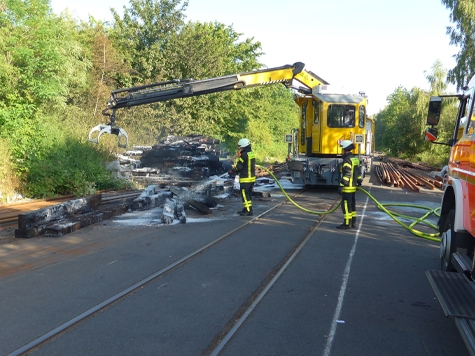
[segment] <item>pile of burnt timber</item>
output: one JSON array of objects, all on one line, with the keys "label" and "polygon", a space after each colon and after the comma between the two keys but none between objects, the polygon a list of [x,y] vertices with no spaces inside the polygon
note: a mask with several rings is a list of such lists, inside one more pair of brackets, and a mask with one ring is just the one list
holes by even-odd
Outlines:
[{"label": "pile of burnt timber", "polygon": [[375,167],[375,173],[380,183],[389,185],[395,187],[405,188],[411,191],[419,192],[421,187],[424,187],[431,190],[437,188],[441,189],[443,184],[438,177],[433,177],[428,173],[438,169],[424,164],[416,164],[394,158],[390,158],[380,163],[380,165]]},{"label": "pile of burnt timber", "polygon": [[224,154],[224,151],[218,148],[219,140],[214,139],[199,135],[184,136],[186,137],[171,136],[148,149],[144,149],[140,159],[142,168],[133,171],[134,180],[144,184],[144,185],[155,184],[162,186],[169,186],[173,185],[184,186],[191,186],[192,182],[215,175],[219,175],[228,172],[220,159]]},{"label": "pile of burnt timber", "polygon": [[30,238],[42,235],[49,237],[59,237],[85,227],[131,211],[141,211],[162,207],[161,223],[170,224],[176,219],[185,224],[186,220],[185,209],[192,209],[204,215],[212,213],[211,207],[217,207],[219,196],[223,195],[228,196],[233,193],[233,181],[216,178],[199,184],[190,189],[183,187],[169,187],[169,189],[162,189],[156,185],[152,185],[141,191],[107,192],[81,198],[66,201],[40,209],[23,213],[18,215],[18,227],[15,231],[15,238]]},{"label": "pile of burnt timber", "polygon": [[90,225],[124,213],[128,210],[132,202],[141,192],[136,191],[132,191],[115,195],[106,193],[97,194],[67,201],[40,209],[24,213],[18,215],[18,227],[15,231],[15,238],[30,238],[42,235],[53,237],[59,237]]}]

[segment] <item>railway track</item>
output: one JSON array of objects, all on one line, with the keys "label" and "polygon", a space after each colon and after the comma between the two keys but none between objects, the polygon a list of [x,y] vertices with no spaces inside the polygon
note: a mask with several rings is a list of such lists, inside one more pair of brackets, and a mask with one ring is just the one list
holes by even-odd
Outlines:
[{"label": "railway track", "polygon": [[[467,353],[456,327],[445,318],[424,275],[426,268],[439,264],[436,244],[415,237],[381,216],[379,209],[358,193],[358,229],[341,231],[335,228],[341,221],[341,211],[322,217],[304,213],[276,194],[271,198],[255,199],[255,217],[237,217],[236,212],[242,206],[237,198],[229,201],[207,221],[198,215],[183,224],[157,226],[144,221],[143,216],[132,212],[59,238],[20,239],[0,246],[0,282],[2,286],[0,355],[183,355],[222,356],[245,355],[400,355],[402,344],[404,354],[413,355],[450,353],[460,355]],[[322,211],[329,209],[339,198],[335,191],[319,192],[309,190],[292,199],[303,208]],[[399,189],[374,188],[370,191],[378,201],[407,202],[407,194]],[[440,199],[431,192],[422,192],[418,199],[437,205]]]},{"label": "railway track", "polygon": [[[167,276],[172,279],[174,271],[184,268],[200,256],[211,254],[225,242],[243,234],[254,236],[259,233],[263,226],[276,219],[282,221],[290,218],[281,213],[288,210],[289,205],[285,200],[269,208],[253,218],[245,220],[235,227],[177,259],[110,297],[103,300],[92,307],[71,318],[55,328],[44,333],[22,346],[10,352],[9,355],[22,355],[40,350],[44,346],[53,344],[69,331],[81,323],[87,323],[93,316],[106,313],[114,306],[125,301],[132,295],[158,279]],[[277,260],[269,271],[259,286],[235,312],[229,320],[210,342],[208,347],[201,355],[218,355],[233,337],[259,303],[306,245],[325,217],[317,214],[317,219],[309,221],[306,228],[301,231],[294,231],[299,235],[293,238],[294,243],[288,245],[285,250],[280,252],[284,257]],[[327,199],[316,204],[310,201],[307,197],[302,200],[318,211],[326,211],[338,203],[339,199]],[[293,198],[301,197],[302,191]],[[292,224],[292,219],[287,222]]]}]

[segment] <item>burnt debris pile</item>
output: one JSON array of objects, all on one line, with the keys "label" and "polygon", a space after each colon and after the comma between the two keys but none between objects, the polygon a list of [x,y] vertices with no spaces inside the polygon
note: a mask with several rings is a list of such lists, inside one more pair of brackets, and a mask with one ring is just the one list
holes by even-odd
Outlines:
[{"label": "burnt debris pile", "polygon": [[153,146],[134,146],[134,151],[126,151],[120,158],[120,166],[117,170],[117,176],[129,179],[144,186],[155,184],[163,188],[171,186],[191,186],[195,183],[210,177],[225,174],[231,167],[231,163],[226,160],[228,153],[218,140],[201,135],[190,135],[188,136],[169,136]]},{"label": "burnt debris pile", "polygon": [[225,153],[217,147],[221,142],[218,140],[198,135],[184,136],[186,137],[173,136],[169,136],[164,140],[153,146],[150,150],[144,151],[140,160],[142,167],[148,167],[158,169],[161,173],[176,177],[182,177],[194,179],[206,178],[210,176],[224,174],[226,170],[219,158]]}]

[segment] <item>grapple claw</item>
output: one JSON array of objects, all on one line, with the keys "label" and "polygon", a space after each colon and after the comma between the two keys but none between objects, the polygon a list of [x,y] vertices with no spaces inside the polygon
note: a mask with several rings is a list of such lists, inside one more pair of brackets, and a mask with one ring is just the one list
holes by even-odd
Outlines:
[{"label": "grapple claw", "polygon": [[[99,141],[100,136],[105,133],[112,134],[114,134],[118,136],[118,146],[122,148],[126,148],[128,144],[128,136],[124,129],[120,128],[115,125],[107,124],[99,124],[91,129],[89,133],[89,141],[93,143],[98,143]],[[124,136],[125,138],[125,143],[121,143],[121,137]],[[97,134],[96,138],[93,138],[95,132],[97,132]]]}]

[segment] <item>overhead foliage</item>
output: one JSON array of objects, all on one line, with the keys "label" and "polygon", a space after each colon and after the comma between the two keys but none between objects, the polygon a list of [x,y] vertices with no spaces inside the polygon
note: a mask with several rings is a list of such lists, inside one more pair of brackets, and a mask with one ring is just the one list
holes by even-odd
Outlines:
[{"label": "overhead foliage", "polygon": [[232,27],[217,22],[211,23],[189,22],[179,31],[169,37],[164,49],[164,62],[168,79],[185,78],[201,79],[248,71],[261,68],[262,64],[258,62],[258,57],[262,55],[261,44],[250,39],[240,40],[242,34],[236,32]]},{"label": "overhead foliage", "polygon": [[[27,188],[25,184],[37,164],[47,165],[51,150],[59,145],[72,130],[71,121],[66,120],[68,112],[79,103],[83,103],[90,86],[89,74],[91,63],[87,48],[82,41],[80,28],[76,22],[67,17],[58,17],[52,14],[48,0],[7,0],[2,3],[4,7],[0,15],[0,140],[3,146],[8,148],[11,162],[15,175],[14,179],[19,179],[24,193],[36,191],[32,182]],[[55,180],[55,173],[50,171],[51,179]],[[50,166],[55,166],[58,162],[53,161]],[[84,105],[80,108],[84,111]]]},{"label": "overhead foliage", "polygon": [[67,98],[72,89],[85,85],[87,65],[82,59],[80,46],[70,37],[72,29],[52,15],[48,0],[32,0],[27,2],[19,0],[5,0],[5,10],[0,15],[0,68],[0,136],[10,142],[11,150],[14,159],[13,163],[21,173],[28,170],[28,158],[34,156],[41,157],[48,148],[50,124],[48,122],[48,113],[55,109],[65,108],[67,102]]},{"label": "overhead foliage", "polygon": [[[203,24],[199,23],[187,23],[180,32],[170,37],[164,52],[165,64],[169,79],[191,78],[199,80],[237,73],[250,71],[262,67],[257,59],[261,54],[261,44],[250,39],[240,41],[241,34],[235,32],[232,28],[216,22]],[[162,104],[163,111],[161,117],[165,122],[163,126],[165,130],[174,134],[203,133],[223,137],[227,131],[242,129],[246,124],[245,116],[236,113],[254,105],[250,102],[243,103],[240,93],[220,93],[170,101]]]},{"label": "overhead foliage", "polygon": [[[419,88],[407,89],[399,86],[387,99],[389,104],[377,115],[376,138],[377,149],[383,150],[392,155],[408,159],[419,160],[436,165],[446,165],[448,158],[449,150],[448,146],[432,144],[424,140],[424,132],[427,127],[426,123],[427,113],[430,96],[446,94],[448,84],[445,79],[447,72],[443,67],[440,61],[436,61],[432,67],[430,72],[426,72],[426,78],[430,86],[430,91],[425,91]],[[438,128],[439,134],[437,142],[448,143],[453,136],[454,130],[454,122],[457,112],[458,100],[445,97]]]},{"label": "overhead foliage", "polygon": [[456,66],[448,72],[448,80],[457,85],[457,90],[468,84],[468,80],[475,74],[475,28],[474,24],[475,18],[475,8],[473,0],[441,0],[444,5],[451,11],[450,20],[455,25],[447,27],[447,33],[450,37],[450,43],[459,47],[459,51],[455,56],[456,62]]},{"label": "overhead foliage", "polygon": [[[165,7],[170,13],[165,19],[174,19],[173,23],[177,31],[161,35],[164,38],[149,46],[157,45],[160,50],[159,57],[154,56],[156,66],[160,67],[160,71],[154,74],[155,78],[151,78],[149,74],[141,75],[141,81],[134,84],[145,84],[152,79],[162,81],[177,79],[204,79],[254,70],[262,67],[258,60],[261,53],[261,44],[250,39],[241,40],[242,35],[229,26],[217,22],[211,23],[192,23],[180,24],[181,17],[173,15],[172,6]],[[248,124],[249,116],[243,115],[242,111],[259,104],[248,101],[244,102],[240,93],[223,92],[196,97],[174,100],[118,111],[122,126],[126,129],[133,128],[132,137],[155,141],[168,135],[184,135],[192,133],[211,135],[222,139],[230,136],[230,132],[242,135]],[[130,27],[138,31],[147,31],[145,24],[150,20],[140,18],[144,13],[134,9],[135,17],[133,22],[124,15],[125,20],[115,25],[112,37],[116,38],[131,31]],[[148,56],[148,50],[136,45],[135,55],[140,59]],[[136,9],[144,4],[133,3]],[[131,53],[128,48],[124,53]],[[177,5],[178,1],[170,4]]]},{"label": "overhead foliage", "polygon": [[[111,158],[106,153],[117,151],[117,137],[101,137],[101,145],[93,146],[87,142],[88,131],[95,125],[108,122],[109,118],[101,115],[112,90],[155,82],[186,78],[202,79],[245,72],[262,68],[259,58],[262,54],[261,43],[251,38],[244,38],[230,26],[217,22],[211,23],[185,22],[188,1],[174,0],[131,0],[121,16],[112,9],[114,22],[104,23],[90,17],[88,22],[78,21],[66,12],[58,16],[52,14],[49,0],[5,0],[1,2],[0,23],[0,144],[11,157],[12,182],[22,187],[23,192],[33,196],[44,196],[67,193],[80,194],[95,186],[105,187],[114,182],[105,182],[102,168],[96,171],[90,165],[81,163],[79,171],[73,165],[86,157],[97,157],[91,152],[77,149],[81,144],[97,152],[104,162]],[[267,87],[212,94],[123,109],[117,112],[117,123],[128,132],[131,144],[153,144],[165,136],[198,133],[220,138],[230,147],[234,148],[236,140],[244,136],[249,137],[260,151],[261,158],[284,156],[286,148],[282,138],[284,133],[294,126],[298,117],[291,93],[280,84]]]},{"label": "overhead foliage", "polygon": [[184,23],[184,13],[189,1],[175,0],[130,0],[130,7],[124,7],[124,12],[121,18],[116,11],[112,10],[114,21],[110,35],[112,40],[118,47],[133,70],[128,77],[123,77],[120,85],[125,87],[148,82],[160,81],[167,76],[164,63],[164,50],[170,37],[179,32]]},{"label": "overhead foliage", "polygon": [[377,115],[378,124],[384,121],[384,131],[381,136],[377,138],[383,142],[379,143],[385,146],[390,152],[401,157],[404,156],[409,157],[421,152],[424,150],[424,145],[421,145],[421,141],[422,133],[425,128],[424,114],[428,101],[428,97],[420,89],[416,88],[409,90],[399,87],[388,97],[388,104],[384,110]]},{"label": "overhead foliage", "polygon": [[430,88],[430,95],[437,95],[444,94],[448,87],[446,80],[447,71],[443,68],[443,64],[440,60],[436,60],[431,69],[431,72],[425,72],[427,81],[429,82]]},{"label": "overhead foliage", "polygon": [[[231,26],[216,21],[212,23],[186,22],[187,0],[131,0],[121,16],[112,9],[113,21],[107,24],[90,17],[88,22],[78,21],[66,13],[57,16],[52,13],[49,0],[0,0],[0,145],[3,156],[10,155],[8,173],[2,175],[31,195],[40,196],[68,193],[81,194],[96,186],[105,187],[116,183],[107,180],[104,166],[96,171],[95,166],[110,159],[109,152],[117,152],[117,137],[106,138],[104,134],[98,147],[87,142],[88,131],[95,125],[108,122],[109,118],[101,115],[112,90],[174,79],[192,78],[197,80],[245,72],[263,68],[261,43],[253,38],[245,38]],[[122,109],[117,112],[117,124],[129,133],[129,144],[150,145],[167,136],[197,133],[219,138],[232,150],[240,137],[249,137],[261,161],[284,158],[287,150],[282,136],[298,123],[298,110],[292,99],[292,93],[281,84],[236,91],[231,91]],[[422,139],[429,96],[444,93],[448,85],[443,79],[446,74],[440,63],[436,63],[427,76],[431,89],[427,92],[418,88],[406,89],[400,86],[388,98],[388,105],[377,117],[377,145],[394,153],[417,157],[429,152],[442,157],[444,148],[426,144]],[[455,26],[448,29],[452,42],[460,47],[456,67],[448,72],[448,78],[461,87],[475,70],[473,21],[475,17],[473,4],[468,0],[441,0],[452,12],[451,19]],[[449,141],[451,122],[457,102],[445,100],[440,123],[440,139]],[[89,155],[94,162],[93,167],[82,160]],[[0,182],[0,195],[6,183]],[[79,172],[74,162],[81,162]],[[42,182],[49,182],[47,187],[42,186]]]}]

